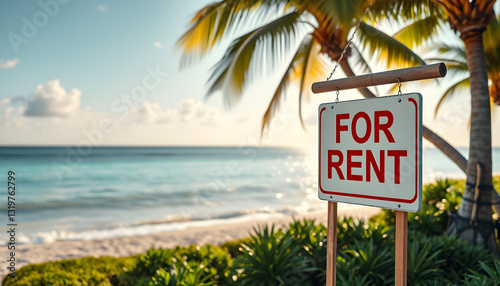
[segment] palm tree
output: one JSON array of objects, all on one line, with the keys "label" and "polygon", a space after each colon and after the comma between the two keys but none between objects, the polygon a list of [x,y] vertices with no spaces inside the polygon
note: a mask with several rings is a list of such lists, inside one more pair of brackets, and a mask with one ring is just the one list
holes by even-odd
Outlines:
[{"label": "palm tree", "polygon": [[[430,58],[431,61],[445,62],[451,74],[462,77],[458,81],[452,84],[441,97],[436,107],[435,114],[437,116],[439,110],[444,102],[450,99],[457,94],[459,90],[469,89],[470,87],[468,68],[466,57],[466,52],[464,46],[450,46],[443,44],[436,48],[442,56],[438,57]],[[495,105],[500,105],[500,36],[500,14],[498,14],[490,23],[484,35],[485,58],[487,66],[487,72],[489,80],[489,90],[491,105],[492,109]]]},{"label": "palm tree", "polygon": [[[266,21],[255,29],[234,40],[221,60],[214,66],[210,80],[211,86],[207,94],[208,97],[216,91],[225,91],[224,95],[226,106],[232,106],[241,98],[244,87],[251,79],[260,75],[262,70],[252,63],[263,62],[272,70],[290,49],[293,43],[300,40],[300,43],[287,67],[263,116],[262,127],[263,132],[285,96],[286,88],[291,81],[299,82],[299,117],[302,123],[302,100],[310,96],[309,87],[313,81],[324,80],[323,76],[329,73],[329,61],[337,61],[347,42],[347,36],[360,19],[363,10],[369,5],[367,1],[358,0],[348,1],[338,0],[332,1],[238,0],[225,0],[205,7],[198,12],[192,20],[187,32],[180,39],[178,44],[184,53],[182,66],[193,62],[201,57],[223,39],[244,23],[256,24],[256,21]],[[363,46],[369,45],[371,52],[379,52],[389,65],[419,65],[425,62],[403,45],[389,36],[361,21],[359,28]],[[422,135],[442,151],[465,172],[467,161],[457,150],[439,136],[424,126]],[[356,44],[351,44],[344,59],[340,64],[346,76],[355,76],[354,72],[347,59],[354,59],[356,64],[363,71],[371,71]],[[373,8],[377,6],[387,9],[385,1],[372,1]],[[366,97],[376,96],[367,88],[358,89]],[[276,16],[273,20],[269,21],[270,16]]]},{"label": "palm tree", "polygon": [[[442,16],[444,15],[451,29],[459,35],[464,44],[471,96],[471,111],[469,157],[466,170],[467,184],[458,213],[446,232],[451,235],[457,234],[462,238],[472,243],[484,245],[498,256],[498,249],[491,222],[492,209],[488,202],[491,202],[493,190],[492,181],[491,113],[490,108],[490,98],[488,84],[488,68],[485,55],[489,50],[494,56],[494,61],[498,56],[498,50],[491,50],[496,48],[492,41],[498,41],[498,30],[494,23],[483,40],[483,35],[491,21],[495,18],[493,8],[495,0],[432,0],[420,0],[398,1],[393,0],[384,7],[385,11],[390,11],[384,16],[393,16],[399,13],[404,16],[414,13],[420,7],[418,14],[421,18],[414,22],[404,33],[417,44],[422,42],[425,37],[429,37],[442,20]],[[429,8],[437,5],[441,8],[444,13],[427,13],[423,7]],[[427,20],[427,31],[416,28],[424,26]],[[492,90],[496,92],[497,88],[493,84]],[[489,35],[495,28],[497,33]],[[473,204],[475,200],[479,200],[479,204]]]},{"label": "palm tree", "polygon": [[[492,153],[491,130],[491,120],[487,70],[483,40],[483,34],[494,15],[492,7],[495,1],[487,0],[470,2],[466,0],[459,1],[458,5],[450,1],[439,1],[448,14],[448,20],[452,29],[460,33],[460,38],[464,41],[470,77],[469,81],[471,94],[471,120],[469,152],[469,158],[467,168],[467,186],[463,195],[465,199],[459,208],[458,215],[448,230],[449,235],[457,234],[469,241],[487,245],[489,249],[498,254],[498,249],[493,231],[488,234],[491,229],[484,229],[485,233],[477,232],[475,228],[469,228],[471,223],[491,221],[492,211],[489,205],[476,207],[472,203],[465,203],[469,200],[474,200],[476,192],[481,192],[480,200],[490,202],[492,190]],[[477,215],[477,221],[473,220]]]},{"label": "palm tree", "polygon": [[[429,58],[430,61],[445,62],[451,75],[462,76],[458,81],[453,83],[442,95],[435,109],[435,117],[442,108],[443,103],[450,100],[460,91],[469,89],[470,87],[468,68],[465,49],[463,46],[450,46],[444,44],[435,47],[442,56],[440,57]],[[489,80],[489,90],[491,105],[491,111],[493,114],[495,105],[500,105],[500,39],[498,36],[500,33],[500,14],[498,14],[489,25],[484,35],[484,40],[487,68],[487,72]],[[492,191],[492,199],[493,207],[497,213],[500,213],[500,196],[496,190]]]}]

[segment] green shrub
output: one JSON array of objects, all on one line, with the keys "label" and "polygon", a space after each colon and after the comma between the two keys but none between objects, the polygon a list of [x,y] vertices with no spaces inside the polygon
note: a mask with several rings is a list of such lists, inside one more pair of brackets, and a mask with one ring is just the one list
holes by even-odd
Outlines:
[{"label": "green shrub", "polygon": [[483,246],[472,246],[467,242],[457,238],[458,237],[450,237],[443,235],[442,236],[428,237],[421,238],[420,241],[424,243],[429,243],[432,247],[431,252],[439,252],[439,255],[437,259],[444,261],[439,267],[442,271],[443,278],[451,282],[458,283],[459,281],[463,281],[464,277],[472,271],[483,273],[479,263],[482,262],[489,266],[493,266],[493,256]]},{"label": "green shrub", "polygon": [[196,263],[186,263],[184,264],[177,262],[173,264],[172,269],[168,270],[168,271],[163,268],[158,269],[155,274],[151,279],[149,285],[172,286],[205,286],[216,285],[216,281],[210,280],[213,275],[208,275],[208,277],[204,271],[204,268],[200,268]]},{"label": "green shrub", "polygon": [[122,272],[132,268],[135,263],[134,258],[130,257],[117,258],[111,257],[102,257],[98,258],[90,257],[85,257],[78,259],[68,259],[59,261],[49,262],[38,264],[31,264],[17,270],[15,277],[6,276],[3,281],[3,285],[14,285],[18,286],[39,285],[112,285],[117,282],[117,278]]},{"label": "green shrub", "polygon": [[248,238],[245,238],[229,241],[221,245],[221,248],[227,250],[231,256],[231,257],[235,258],[243,253],[242,250],[242,245],[250,242],[250,237],[246,237]]},{"label": "green shrub", "polygon": [[387,209],[382,209],[379,213],[371,217],[369,220],[377,223],[381,225],[384,225],[390,227],[395,225],[395,211]]},{"label": "green shrub", "polygon": [[437,235],[441,235],[445,232],[446,224],[447,226],[448,213],[444,211],[438,210],[436,211],[434,207],[428,205],[424,205],[421,211],[414,213],[408,213],[408,229],[418,233],[430,236]]},{"label": "green shrub", "polygon": [[145,254],[141,255],[138,255],[137,259],[137,263],[134,272],[139,274],[147,276],[153,276],[156,272],[156,270],[163,268],[170,268],[172,264],[175,259],[173,250],[169,249],[157,248],[159,249],[151,249],[147,250]]},{"label": "green shrub", "polygon": [[337,244],[340,249],[345,249],[355,244],[356,241],[360,241],[365,239],[365,233],[363,228],[364,222],[359,220],[357,221],[351,217],[344,217],[338,219],[337,224]]},{"label": "green shrub", "polygon": [[232,260],[229,256],[228,252],[220,247],[216,247],[212,245],[199,246],[195,245],[191,245],[191,246],[183,248],[177,246],[174,250],[175,255],[180,262],[186,262],[190,264],[196,264],[202,269],[206,276],[210,276],[219,283],[224,283],[228,278],[229,280],[230,273],[229,269],[232,264]]},{"label": "green shrub", "polygon": [[285,234],[293,239],[301,248],[297,255],[303,258],[305,266],[312,271],[303,274],[308,276],[307,279],[312,285],[323,285],[325,277],[319,276],[317,275],[326,269],[326,240],[327,230],[325,226],[320,224],[316,224],[314,220],[309,219],[299,220],[294,219],[288,226],[288,228]]},{"label": "green shrub", "polygon": [[366,240],[370,238],[374,239],[376,244],[379,245],[384,244],[387,248],[392,246],[394,235],[394,227],[374,220],[366,222],[362,220],[356,220],[351,217],[345,217],[338,220],[337,225],[337,241],[339,249],[348,249],[357,242]]},{"label": "green shrub", "polygon": [[500,264],[498,260],[494,260],[494,267],[491,267],[484,263],[480,261],[480,265],[482,269],[486,274],[486,275],[475,272],[472,273],[474,274],[466,275],[466,281],[465,279],[467,285],[475,286],[492,285],[500,285]]},{"label": "green shrub", "polygon": [[[408,228],[417,232],[423,233],[426,235],[440,235],[444,233],[448,222],[448,214],[452,211],[456,211],[461,201],[461,197],[464,189],[464,181],[445,179],[443,180],[438,180],[434,183],[425,185],[423,189],[422,200],[422,210],[416,213],[408,213]],[[378,214],[370,218],[370,221],[390,227],[395,226],[395,212],[392,210],[384,210]]]},{"label": "green shrub", "polygon": [[444,280],[442,277],[442,270],[438,267],[445,261],[439,258],[440,250],[432,251],[432,246],[429,241],[421,240],[416,241],[411,241],[408,246],[407,267],[407,279],[410,285],[432,285],[435,281]]},{"label": "green shrub", "polygon": [[[212,282],[219,284],[225,284],[229,278],[232,260],[227,251],[221,248],[210,245],[200,246],[192,245],[188,247],[177,247],[174,249],[150,249],[145,254],[137,256],[137,260],[136,267],[130,271],[124,273],[119,277],[120,285],[147,285],[151,283],[176,283],[185,283],[182,277],[189,280],[202,281],[205,283]],[[178,273],[172,276],[159,275],[165,271]],[[159,279],[164,282],[159,282]]]},{"label": "green shrub", "polygon": [[363,284],[365,280],[370,285],[393,285],[394,267],[394,259],[392,255],[394,248],[388,248],[384,246],[377,245],[372,237],[361,241],[356,241],[354,245],[350,248],[339,252],[337,256],[337,260],[338,264],[337,268],[339,280],[344,281],[343,284],[351,285],[350,276],[355,276],[357,282]]},{"label": "green shrub", "polygon": [[281,230],[275,231],[274,225],[270,228],[266,226],[262,228],[255,229],[248,244],[243,245],[243,254],[236,258],[232,269],[237,277],[237,283],[244,285],[310,285],[307,279],[307,272],[316,270],[307,268],[308,261],[302,257],[298,255],[302,247],[288,235]]}]

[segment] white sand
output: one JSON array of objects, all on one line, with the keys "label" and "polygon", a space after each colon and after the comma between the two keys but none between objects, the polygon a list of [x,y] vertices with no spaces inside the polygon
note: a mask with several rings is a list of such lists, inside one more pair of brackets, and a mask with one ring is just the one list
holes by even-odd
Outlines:
[{"label": "white sand", "polygon": [[[292,221],[292,217],[285,216],[278,219],[215,226],[189,229],[185,230],[144,236],[125,237],[96,240],[64,241],[57,241],[52,243],[42,244],[16,245],[16,270],[28,264],[72,258],[91,256],[97,257],[104,256],[122,257],[142,253],[151,248],[173,248],[177,246],[187,246],[193,244],[203,245],[207,244],[220,245],[227,241],[248,237],[254,227],[264,224],[274,224],[281,226]],[[350,216],[360,219],[365,219],[379,212],[380,208],[345,206],[340,205],[338,211],[339,216]],[[5,245],[0,251],[2,261],[0,269],[0,276],[3,277],[9,273],[5,260],[9,258],[9,251]],[[311,218],[326,225],[327,213],[303,216],[294,218]]]}]

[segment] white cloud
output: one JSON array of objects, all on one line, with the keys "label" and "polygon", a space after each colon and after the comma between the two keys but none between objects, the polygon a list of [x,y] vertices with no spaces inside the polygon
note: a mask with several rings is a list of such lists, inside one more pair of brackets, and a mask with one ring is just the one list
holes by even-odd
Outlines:
[{"label": "white cloud", "polygon": [[97,6],[97,9],[102,12],[105,12],[107,10],[108,6],[108,5],[101,4]]},{"label": "white cloud", "polygon": [[3,105],[9,104],[11,101],[9,98],[5,98],[1,100],[0,101],[0,106]]},{"label": "white cloud", "polygon": [[32,97],[28,99],[27,98],[25,116],[56,117],[67,117],[80,111],[80,101],[81,91],[74,88],[69,93],[60,85],[60,81],[58,79],[47,82],[45,85],[40,84]]},{"label": "white cloud", "polygon": [[155,41],[157,42],[154,42],[154,46],[159,48],[163,47],[163,44],[159,42]]},{"label": "white cloud", "polygon": [[147,124],[166,123],[172,121],[177,120],[178,116],[177,110],[170,110],[168,109],[164,111],[160,107],[157,103],[152,103],[148,101],[142,101],[131,111],[137,116],[137,121],[143,124]]},{"label": "white cloud", "polygon": [[197,120],[198,121],[205,124],[209,124],[215,122],[219,116],[219,112],[214,108],[205,105],[202,101],[193,99],[185,99],[181,101],[180,106],[179,112],[181,116],[182,120],[187,121]]},{"label": "white cloud", "polygon": [[185,99],[181,101],[179,108],[169,109],[163,109],[156,103],[145,101],[140,102],[136,107],[132,109],[132,113],[135,115],[136,121],[142,124],[158,124],[174,122],[189,122],[200,123],[206,125],[211,124],[217,121],[219,117],[219,112],[214,108],[207,106],[201,101],[193,99]]},{"label": "white cloud", "polygon": [[16,66],[20,63],[20,60],[17,58],[13,58],[15,59],[7,60],[0,59],[0,69],[8,69],[12,68]]}]

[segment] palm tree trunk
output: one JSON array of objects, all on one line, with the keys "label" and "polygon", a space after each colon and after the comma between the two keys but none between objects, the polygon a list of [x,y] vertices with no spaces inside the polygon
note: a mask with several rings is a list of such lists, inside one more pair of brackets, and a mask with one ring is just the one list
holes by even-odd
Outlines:
[{"label": "palm tree trunk", "polygon": [[[470,77],[471,103],[471,119],[469,153],[469,158],[466,171],[467,179],[467,185],[458,212],[458,216],[449,227],[447,231],[450,235],[458,234],[462,238],[474,244],[484,245],[497,256],[498,251],[491,221],[492,212],[491,205],[485,202],[492,202],[492,156],[491,133],[491,119],[487,71],[481,30],[471,30],[460,35],[465,45]],[[480,201],[475,207],[474,200]]]}]

